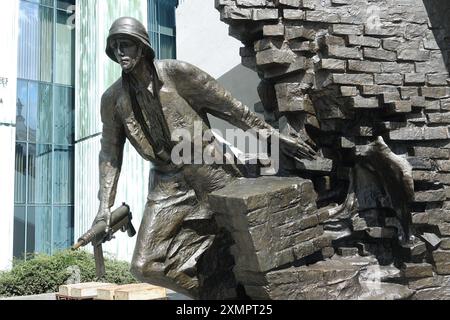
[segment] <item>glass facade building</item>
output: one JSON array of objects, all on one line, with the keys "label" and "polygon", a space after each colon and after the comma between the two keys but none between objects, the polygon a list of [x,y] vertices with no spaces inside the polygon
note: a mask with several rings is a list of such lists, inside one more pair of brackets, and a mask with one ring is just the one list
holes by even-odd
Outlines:
[{"label": "glass facade building", "polygon": [[176,26],[175,11],[178,4],[178,0],[148,0],[148,28],[150,40],[158,59],[176,59]]},{"label": "glass facade building", "polygon": [[[81,148],[75,140],[75,92],[80,96],[90,93],[91,87],[81,86],[75,89],[75,0],[20,0],[18,48],[15,164],[13,256],[17,258],[24,258],[29,253],[37,252],[51,254],[59,250],[70,247],[74,239],[75,185],[74,169],[75,147]],[[176,42],[175,11],[178,4],[178,0],[135,0],[136,11],[141,4],[147,8],[148,28],[151,41],[158,59],[176,58]],[[117,2],[110,0],[104,2],[81,0],[78,8],[114,8]],[[89,112],[95,113],[96,104],[83,100],[79,108],[90,108]],[[97,34],[99,25],[93,24],[92,34]],[[88,50],[86,58],[99,58]],[[118,14],[112,9],[107,12],[113,18]],[[100,50],[104,50],[103,39],[99,38]],[[128,0],[119,6],[131,7]],[[96,22],[97,17],[92,15],[90,19]],[[94,92],[99,98],[103,92]],[[83,33],[84,39],[91,39]]]},{"label": "glass facade building", "polygon": [[73,195],[74,153],[74,64],[75,59],[74,0],[21,0],[19,12],[19,34],[16,133],[15,168],[14,257],[24,257],[28,253],[38,252],[51,254],[58,250],[69,247],[73,240],[73,213],[74,199]]}]

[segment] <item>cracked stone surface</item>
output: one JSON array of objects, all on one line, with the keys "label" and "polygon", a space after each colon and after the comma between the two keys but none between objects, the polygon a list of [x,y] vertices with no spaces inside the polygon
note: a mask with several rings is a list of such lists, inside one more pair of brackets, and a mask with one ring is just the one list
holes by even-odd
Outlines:
[{"label": "cracked stone surface", "polygon": [[264,112],[267,121],[285,133],[311,143],[321,156],[318,160],[295,163],[288,159],[281,159],[282,176],[243,180],[211,195],[209,200],[217,215],[218,224],[228,232],[234,241],[231,251],[235,260],[234,275],[249,298],[295,299],[450,299],[450,104],[449,67],[450,3],[446,1],[416,0],[382,0],[374,2],[365,0],[215,0],[223,22],[229,25],[231,35],[242,42],[241,56],[243,65],[257,72],[262,81],[258,89],[262,104],[258,109]]}]

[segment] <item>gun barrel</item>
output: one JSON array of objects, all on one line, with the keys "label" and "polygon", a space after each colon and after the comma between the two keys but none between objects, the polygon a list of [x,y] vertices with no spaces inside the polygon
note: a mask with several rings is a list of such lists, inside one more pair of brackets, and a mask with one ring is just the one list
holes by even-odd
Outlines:
[{"label": "gun barrel", "polygon": [[[77,243],[73,245],[72,249],[75,250],[90,243],[96,239],[105,237],[106,221],[100,221],[96,224],[78,239]],[[125,204],[112,212],[111,217],[111,226],[114,231],[118,231],[114,227],[120,223],[122,226],[124,219],[130,219],[130,211],[129,206]]]},{"label": "gun barrel", "polygon": [[73,245],[71,249],[74,250],[76,250],[85,245],[85,244],[84,240],[81,240],[79,241],[75,244]]}]

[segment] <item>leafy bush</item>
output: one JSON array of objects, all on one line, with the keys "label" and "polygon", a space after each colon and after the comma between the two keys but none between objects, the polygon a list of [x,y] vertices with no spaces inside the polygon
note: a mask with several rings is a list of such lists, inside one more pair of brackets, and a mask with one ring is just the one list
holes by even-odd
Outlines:
[{"label": "leafy bush", "polygon": [[[81,282],[90,282],[96,280],[95,269],[95,263],[93,255],[83,251],[77,251],[67,250],[59,252],[52,256],[41,254],[35,254],[25,261],[18,260],[14,261],[14,267],[10,272],[0,272],[0,296],[18,296],[39,294],[57,292],[60,285],[65,284],[73,278],[75,274],[70,270],[79,269],[79,274]],[[106,274],[101,281],[104,282],[120,284],[135,283],[136,281],[129,271],[130,265],[125,262],[121,262],[110,259],[105,259]]]}]

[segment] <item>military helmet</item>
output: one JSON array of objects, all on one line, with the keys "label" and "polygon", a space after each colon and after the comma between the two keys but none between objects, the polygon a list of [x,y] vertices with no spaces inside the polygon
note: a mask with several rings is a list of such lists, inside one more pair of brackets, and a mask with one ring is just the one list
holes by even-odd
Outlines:
[{"label": "military helmet", "polygon": [[113,61],[118,62],[114,54],[113,50],[110,46],[110,41],[115,38],[123,36],[132,38],[135,41],[143,45],[143,49],[146,55],[152,60],[155,58],[155,54],[153,49],[152,49],[148,34],[144,26],[141,22],[134,18],[130,17],[121,17],[114,21],[109,31],[107,42],[106,53]]}]

